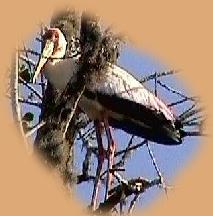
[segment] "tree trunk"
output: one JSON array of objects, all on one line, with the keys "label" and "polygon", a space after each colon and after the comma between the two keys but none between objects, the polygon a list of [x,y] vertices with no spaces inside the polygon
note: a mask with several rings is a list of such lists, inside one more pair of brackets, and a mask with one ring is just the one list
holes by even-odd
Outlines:
[{"label": "tree trunk", "polygon": [[[58,91],[54,89],[49,82],[43,96],[42,107],[40,119],[46,122],[44,126],[38,130],[37,135],[35,141],[35,146],[37,151],[43,156],[49,166],[57,169],[62,177],[65,183],[73,184],[75,180],[73,172],[74,150],[73,144],[75,139],[76,130],[75,121],[75,115],[72,121],[69,125],[65,140],[62,137],[62,130],[63,126],[67,124],[67,116],[71,110],[65,107],[61,103],[61,108],[57,114],[61,118],[55,118],[48,122],[49,115],[55,106],[56,101],[60,96]],[[79,15],[74,11],[69,10],[65,10],[65,11],[54,14],[51,20],[50,26],[59,28],[64,34],[68,43],[67,51],[66,56],[70,56],[70,50],[72,37],[78,36],[79,32]],[[67,100],[71,100],[71,98],[67,98]]]}]

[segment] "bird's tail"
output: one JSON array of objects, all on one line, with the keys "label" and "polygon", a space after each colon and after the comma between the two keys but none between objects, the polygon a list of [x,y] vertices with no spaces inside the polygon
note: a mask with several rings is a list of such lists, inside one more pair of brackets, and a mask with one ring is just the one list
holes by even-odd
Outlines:
[{"label": "bird's tail", "polygon": [[203,134],[203,125],[204,121],[203,110],[202,108],[197,108],[195,104],[189,108],[179,115],[175,124],[176,129],[179,131],[181,139],[188,136],[202,136]]}]

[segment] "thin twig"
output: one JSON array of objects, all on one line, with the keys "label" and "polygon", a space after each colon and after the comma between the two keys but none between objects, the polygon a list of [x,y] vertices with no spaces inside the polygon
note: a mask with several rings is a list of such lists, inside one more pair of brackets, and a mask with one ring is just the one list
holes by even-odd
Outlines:
[{"label": "thin twig", "polygon": [[35,68],[36,64],[33,60],[28,57],[25,56],[21,54],[20,53],[19,58],[24,61],[28,64],[29,64]]},{"label": "thin twig", "polygon": [[43,40],[41,38],[37,37],[34,39],[39,42],[43,42]]},{"label": "thin twig", "polygon": [[11,100],[13,115],[15,122],[17,126],[20,130],[22,136],[27,150],[29,150],[28,148],[28,144],[26,139],[22,125],[21,109],[18,101],[19,95],[19,88],[18,84],[19,74],[19,53],[17,52],[14,53],[11,69]]},{"label": "thin twig", "polygon": [[19,76],[19,81],[24,85],[30,90],[41,100],[42,100],[42,97],[40,93],[35,89],[27,82],[20,77]]},{"label": "thin twig", "polygon": [[64,130],[63,133],[63,139],[65,139],[68,128],[71,121],[74,115],[79,101],[84,92],[85,88],[85,85],[82,90],[79,94],[73,105],[72,109],[71,107],[71,113],[70,111],[69,117]]},{"label": "thin twig", "polygon": [[167,85],[158,80],[157,83],[164,88],[169,91],[175,94],[187,99],[187,100],[194,101],[196,100],[192,97],[189,97],[180,92],[176,90],[175,90]]},{"label": "thin twig", "polygon": [[123,199],[125,199],[130,196],[134,194],[141,194],[151,187],[155,186],[160,184],[160,179],[155,179],[151,181],[148,180],[140,177],[135,179],[132,179],[128,181],[122,178],[119,174],[115,173],[113,174],[117,176],[117,177],[121,179],[121,183],[120,184],[109,191],[109,196],[107,200],[100,204],[98,208],[95,212],[96,213],[108,213]]},{"label": "thin twig", "polygon": [[88,139],[95,134],[95,127],[94,126],[90,128],[86,131],[85,132],[84,134],[81,134],[81,140],[82,138],[86,140]]},{"label": "thin twig", "polygon": [[[146,144],[146,142],[148,141],[144,140],[143,141],[133,146],[128,148],[128,151],[126,147],[125,149],[115,153],[115,157],[117,157],[122,154],[126,154],[125,158],[127,157],[128,153],[141,147],[145,144]],[[122,161],[122,158],[120,161],[113,165],[113,169],[115,169],[121,165]],[[106,169],[103,173],[102,171],[101,178],[103,178],[103,177],[107,172],[107,171]]]},{"label": "thin twig", "polygon": [[118,172],[113,171],[112,173],[114,177],[118,180],[118,182],[123,184],[128,185],[128,181],[121,176]]},{"label": "thin twig", "polygon": [[[147,143],[146,142],[148,141],[144,140],[143,141],[131,147],[129,147],[128,152],[126,147],[125,149],[118,152],[115,152],[115,157],[117,157],[122,154],[125,154],[126,152],[126,155],[124,159],[126,159],[126,158],[129,153],[130,152],[139,148],[143,146],[145,146],[143,145]],[[113,165],[113,169],[115,169],[121,165],[122,163],[122,158],[120,161]],[[103,177],[107,172],[107,170],[105,170],[105,171],[101,173],[101,178],[103,178]]]},{"label": "thin twig", "polygon": [[39,56],[40,58],[41,54],[40,53],[32,49],[30,49],[24,50],[20,49],[18,50],[21,54],[22,52],[26,53],[26,52],[36,56]]},{"label": "thin twig", "polygon": [[140,82],[143,83],[149,81],[156,78],[154,77],[158,77],[157,78],[164,76],[171,75],[178,73],[178,71],[176,70],[168,70],[170,71],[157,72],[159,73],[156,72],[153,74],[147,76],[141,79]]},{"label": "thin twig", "polygon": [[[44,96],[45,92],[45,85],[42,85],[41,88],[42,96]],[[45,84],[44,83],[44,76],[42,72],[40,76],[41,83]],[[43,35],[43,26],[44,25],[40,24],[40,35]],[[42,40],[40,43],[40,49],[42,53],[43,45]]]},{"label": "thin twig", "polygon": [[[147,141],[145,140],[143,140],[143,141],[131,147],[129,147],[128,151],[136,150],[138,148],[144,145],[144,143],[145,145]],[[115,157],[116,157],[120,155],[125,153],[126,151],[126,149],[120,151],[115,153]]]},{"label": "thin twig", "polygon": [[[29,59],[28,52],[25,50],[27,50],[25,45],[23,41],[23,46],[25,53],[27,59]],[[32,69],[31,65],[28,60],[27,62],[30,72]]]},{"label": "thin twig", "polygon": [[77,183],[75,184],[80,184],[84,182],[95,181],[95,178],[97,177],[90,175],[86,175],[86,176],[83,174],[79,175],[77,177]]},{"label": "thin twig", "polygon": [[149,154],[152,160],[152,162],[159,177],[161,181],[161,184],[165,191],[165,192],[167,196],[167,187],[164,180],[162,173],[161,173],[159,168],[158,167],[157,162],[156,164],[156,160],[152,151],[149,145],[148,140],[146,144],[146,145],[148,149]]},{"label": "thin twig", "polygon": [[167,105],[168,107],[172,107],[183,103],[189,100],[187,99],[189,98],[184,98],[175,102],[173,102]]},{"label": "thin twig", "polygon": [[27,137],[29,137],[30,136],[43,126],[47,123],[44,121],[42,121],[36,125],[32,128],[30,128],[32,129],[28,131],[25,135]]},{"label": "thin twig", "polygon": [[41,108],[41,103],[40,103],[37,101],[33,101],[28,99],[20,98],[17,100],[21,103],[25,103],[26,104],[35,106]]},{"label": "thin twig", "polygon": [[130,147],[132,145],[134,137],[134,135],[132,135],[130,139],[123,155],[122,156],[121,160],[114,165],[113,167],[123,166],[128,156]]},{"label": "thin twig", "polygon": [[140,195],[141,194],[136,194],[132,200],[129,207],[128,212],[129,215],[131,215],[135,206],[136,202]]},{"label": "thin twig", "polygon": [[196,105],[194,104],[192,104],[191,107],[190,107],[180,114],[178,118],[180,119],[184,119],[184,115],[185,115],[189,112],[194,109]]},{"label": "thin twig", "polygon": [[[93,176],[89,175],[92,154],[92,149],[89,147],[87,147],[87,152],[86,152],[84,160],[82,166],[82,175],[79,175],[77,179],[77,184],[79,184],[85,181],[95,180],[95,176]],[[85,142],[87,141],[83,140],[81,141]],[[88,144],[88,141],[87,142]]]}]

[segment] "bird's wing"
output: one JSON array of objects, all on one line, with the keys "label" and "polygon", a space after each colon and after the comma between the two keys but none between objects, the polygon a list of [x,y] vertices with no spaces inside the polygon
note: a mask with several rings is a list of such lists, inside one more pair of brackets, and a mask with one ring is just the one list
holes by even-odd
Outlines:
[{"label": "bird's wing", "polygon": [[151,111],[152,110],[157,113],[163,114],[166,120],[175,121],[175,117],[172,111],[168,108],[164,102],[163,102],[152,93],[145,88],[139,81],[126,71],[120,67],[115,65],[110,65],[108,69],[104,73],[102,78],[97,77],[91,81],[88,87],[88,91],[95,92],[102,95],[112,96],[114,98],[123,99],[123,100],[132,102],[138,105],[142,105],[147,109]]}]

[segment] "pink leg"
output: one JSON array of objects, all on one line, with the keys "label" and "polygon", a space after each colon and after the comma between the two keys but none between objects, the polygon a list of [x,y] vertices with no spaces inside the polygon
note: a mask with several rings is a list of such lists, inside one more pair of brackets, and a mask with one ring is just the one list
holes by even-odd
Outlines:
[{"label": "pink leg", "polygon": [[99,121],[94,121],[96,132],[97,141],[98,145],[98,166],[96,172],[96,177],[94,185],[94,188],[92,196],[91,204],[92,210],[95,210],[96,208],[98,192],[100,184],[100,176],[105,156],[105,152],[102,141],[101,132],[101,126]]},{"label": "pink leg", "polygon": [[105,195],[105,201],[108,197],[108,191],[110,190],[112,179],[112,173],[110,171],[112,168],[114,162],[114,158],[115,150],[116,146],[112,136],[111,130],[107,119],[105,117],[104,122],[104,124],[105,128],[108,141],[108,166],[107,181]]}]

